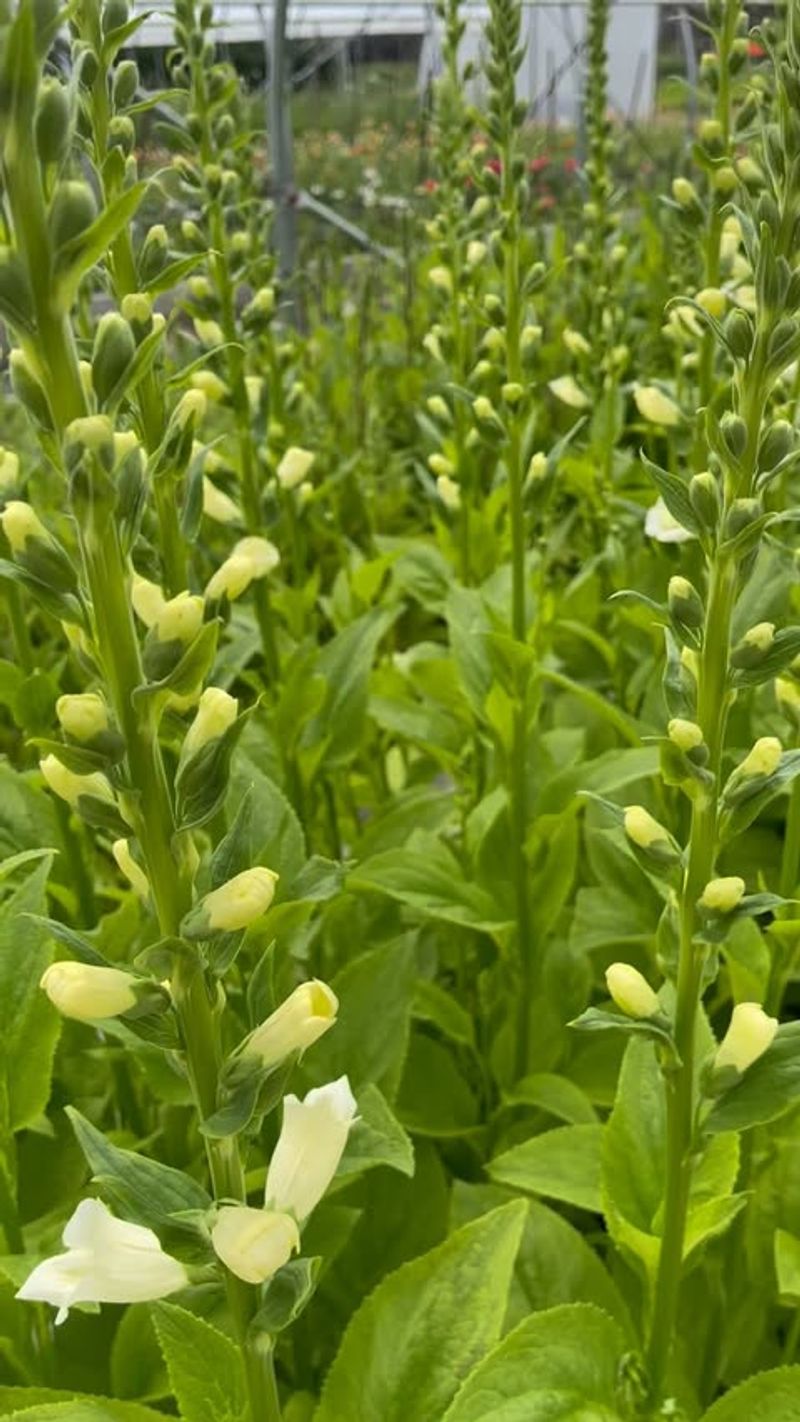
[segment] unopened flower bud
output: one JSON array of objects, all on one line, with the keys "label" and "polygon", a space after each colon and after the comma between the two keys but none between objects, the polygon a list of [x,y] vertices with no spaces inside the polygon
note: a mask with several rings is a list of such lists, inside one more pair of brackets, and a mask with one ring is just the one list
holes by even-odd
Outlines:
[{"label": "unopened flower bud", "polygon": [[59,78],[47,76],[40,82],[35,115],[35,139],[38,158],[42,164],[59,163],[70,143],[70,105],[67,87]]},{"label": "unopened flower bud", "polygon": [[697,303],[710,315],[718,320],[723,318],[727,305],[727,298],[724,292],[718,287],[707,287],[698,292],[696,298]]},{"label": "unopened flower bud", "polygon": [[440,395],[435,395],[428,398],[426,402],[427,409],[432,416],[444,423],[448,424],[452,422],[452,417],[450,409],[445,399]]},{"label": "unopened flower bud", "polygon": [[660,1004],[657,996],[644,977],[635,967],[627,963],[617,962],[610,965],[606,971],[605,977],[609,994],[616,1005],[624,1014],[632,1018],[642,1020],[652,1018],[660,1012]]},{"label": "unopened flower bud", "polygon": [[314,452],[298,446],[291,446],[284,453],[277,467],[276,475],[279,485],[286,490],[294,489],[306,479],[316,457]]},{"label": "unopened flower bud", "polygon": [[56,714],[62,728],[68,736],[81,743],[89,743],[109,729],[109,720],[107,707],[102,695],[89,692],[80,694],[63,695],[56,701]]},{"label": "unopened flower bud", "polygon": [[448,268],[444,266],[436,266],[429,271],[428,276],[429,282],[433,288],[446,294],[452,294],[453,288],[453,281],[452,274]]},{"label": "unopened flower bud", "polygon": [[113,311],[104,313],[97,325],[92,356],[92,376],[94,389],[101,404],[110,396],[124,376],[136,352],[136,344],[131,327],[121,314]]},{"label": "unopened flower bud", "polygon": [[667,729],[669,739],[680,751],[686,754],[696,750],[704,744],[704,739],[701,727],[694,722],[681,718],[674,718],[669,721]]},{"label": "unopened flower bud", "polygon": [[748,669],[758,666],[769,652],[774,642],[775,624],[766,621],[755,625],[746,631],[743,637],[731,651],[731,665],[738,669]]},{"label": "unopened flower bud", "polygon": [[257,866],[239,874],[203,897],[182,922],[182,932],[191,939],[206,938],[218,932],[233,932],[246,928],[267,911],[274,897],[278,875],[268,868]]},{"label": "unopened flower bud", "polygon": [[146,284],[161,273],[168,261],[169,253],[169,244],[167,231],[165,226],[160,223],[151,226],[148,230],[143,241],[139,257],[139,271],[142,282]]},{"label": "unopened flower bud", "polygon": [[[199,370],[192,373],[190,379],[191,391],[186,394],[201,395],[205,401],[216,403],[224,399],[227,393],[227,387],[222,379],[211,370]],[[194,410],[195,418],[198,423],[202,419],[206,406],[197,404],[193,407],[189,406],[185,407],[189,411]],[[178,408],[182,406],[182,401]]]},{"label": "unopened flower bud", "polygon": [[80,809],[80,800],[84,797],[90,797],[110,805],[115,805],[113,792],[107,779],[102,773],[78,774],[69,770],[55,755],[51,754],[42,758],[39,767],[48,785],[58,797],[62,799],[74,809]]},{"label": "unopened flower bud", "polygon": [[517,407],[522,401],[525,395],[525,390],[523,385],[518,382],[505,382],[501,388],[501,393],[504,403],[513,408]]},{"label": "unopened flower bud", "polygon": [[181,751],[181,761],[186,761],[200,752],[205,745],[222,737],[236,721],[238,714],[238,701],[222,689],[215,687],[208,687],[203,691],[194,720],[185,737]]},{"label": "unopened flower bud", "polygon": [[300,985],[291,994],[242,1044],[241,1053],[244,1058],[256,1057],[264,1068],[272,1068],[296,1052],[302,1053],[334,1025],[339,1006],[337,997],[323,981],[311,980]]},{"label": "unopened flower bud", "polygon": [[680,409],[675,402],[656,386],[648,386],[635,386],[633,392],[636,405],[639,412],[646,421],[668,427],[678,425],[682,417]]},{"label": "unopened flower bud", "polygon": [[562,337],[564,344],[569,352],[576,356],[585,356],[591,354],[591,346],[588,340],[578,331],[571,328],[566,328],[563,332]]},{"label": "unopened flower bud", "polygon": [[548,455],[543,451],[536,451],[531,457],[528,467],[527,474],[527,479],[534,483],[541,482],[547,476],[549,464]]},{"label": "unopened flower bud", "polygon": [[775,773],[780,763],[782,755],[782,747],[780,742],[776,737],[766,736],[758,739],[736,770],[736,778],[768,777]]},{"label": "unopened flower bud", "polygon": [[445,507],[452,512],[457,512],[461,507],[461,491],[457,482],[446,473],[437,475],[436,485],[438,495]]},{"label": "unopened flower bud", "polygon": [[435,452],[428,456],[427,464],[429,468],[434,475],[438,477],[452,477],[455,472],[455,467],[450,459],[440,452]]},{"label": "unopened flower bud", "polygon": [[714,170],[711,176],[711,181],[715,191],[723,195],[727,195],[735,191],[740,182],[735,169],[727,164]]},{"label": "unopened flower bud", "polygon": [[728,914],[737,908],[745,892],[745,881],[739,876],[718,877],[708,882],[698,902],[702,909],[714,914]]},{"label": "unopened flower bud", "polygon": [[94,221],[97,216],[97,203],[92,189],[84,180],[62,180],[56,186],[49,210],[49,223],[52,243],[56,252],[63,248],[66,244],[86,230]]},{"label": "unopened flower bud", "polygon": [[686,210],[694,206],[700,206],[697,192],[693,184],[687,178],[679,177],[672,182],[672,195],[676,202]]},{"label": "unopened flower bud", "polygon": [[75,1020],[87,1022],[115,1017],[131,1009],[137,1002],[136,986],[137,978],[119,968],[91,965],[69,960],[51,964],[41,978],[40,985],[52,1003],[62,1015]]},{"label": "unopened flower bud", "polygon": [[259,1209],[243,1205],[225,1205],[218,1209],[211,1231],[211,1241],[215,1252],[227,1269],[237,1277],[252,1285],[258,1285],[267,1281],[288,1262],[293,1252],[299,1249],[300,1242],[297,1224],[289,1214],[276,1211]]},{"label": "unopened flower bud", "polygon": [[203,476],[203,511],[206,516],[219,523],[226,524],[241,522],[241,512],[237,504],[208,477]]},{"label": "unopened flower bud", "polygon": [[790,715],[796,720],[800,721],[800,685],[796,682],[787,677],[780,677],[775,680],[775,692],[777,701],[780,708],[784,713]]},{"label": "unopened flower bud", "polygon": [[203,598],[184,591],[164,603],[156,613],[152,626],[152,631],[158,641],[163,643],[176,642],[187,644],[195,639],[201,628],[204,617],[204,603]]},{"label": "unopened flower bud", "polygon": [[668,586],[668,606],[671,616],[679,623],[687,628],[698,629],[703,626],[705,614],[702,600],[689,580],[679,575],[670,578]]},{"label": "unopened flower bud", "polygon": [[19,500],[13,500],[7,503],[0,517],[0,521],[13,553],[24,553],[28,540],[50,543],[50,535],[29,503]]},{"label": "unopened flower bud", "polygon": [[146,627],[151,628],[166,605],[166,598],[162,590],[158,585],[134,572],[131,587],[131,601],[135,612]]},{"label": "unopened flower bud", "polygon": [[485,243],[476,239],[468,242],[466,252],[466,259],[468,267],[475,269],[485,261],[488,254],[488,249]]},{"label": "unopened flower bud", "polygon": [[112,854],[120,870],[127,879],[137,895],[145,902],[149,896],[149,883],[146,875],[133,856],[129,841],[124,838],[119,838],[112,843]]},{"label": "unopened flower bud", "polygon": [[766,1014],[760,1005],[751,1002],[738,1004],[734,1007],[729,1027],[714,1057],[713,1070],[718,1073],[727,1068],[734,1068],[739,1074],[743,1073],[766,1052],[773,1040],[778,1028],[778,1021]]},{"label": "unopened flower bud", "polygon": [[15,489],[19,482],[19,457],[16,452],[0,445],[0,496],[4,496],[10,491]]},{"label": "unopened flower bud", "polygon": [[555,398],[570,408],[578,410],[586,409],[590,404],[590,399],[572,376],[566,375],[554,379],[548,382],[548,387]]},{"label": "unopened flower bud", "polygon": [[205,599],[217,600],[224,597],[233,602],[247,589],[252,581],[265,577],[278,566],[281,558],[277,549],[270,541],[257,536],[249,536],[237,542],[231,554],[213,575],[205,589]]},{"label": "unopened flower bud", "polygon": [[718,525],[721,508],[721,500],[718,482],[710,471],[702,471],[691,478],[688,488],[688,494],[693,510],[707,532],[714,532]]}]

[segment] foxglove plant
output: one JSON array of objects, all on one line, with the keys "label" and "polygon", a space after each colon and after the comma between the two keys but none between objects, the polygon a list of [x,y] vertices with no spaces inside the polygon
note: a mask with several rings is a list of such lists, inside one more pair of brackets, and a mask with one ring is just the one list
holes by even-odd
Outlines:
[{"label": "foxglove plant", "polygon": [[[799,239],[795,153],[800,125],[798,90],[797,6],[789,7],[786,52],[772,51],[778,117],[764,131],[760,160],[766,180],[764,190],[740,208],[719,208],[718,225],[733,210],[756,281],[753,314],[736,308],[722,325],[705,304],[695,305],[715,347],[734,368],[724,412],[706,408],[707,469],[687,480],[650,465],[659,492],[673,518],[701,544],[706,580],[700,591],[683,575],[672,576],[668,588],[666,697],[672,716],[663,742],[662,773],[667,784],[680,787],[692,806],[688,837],[683,846],[641,806],[630,806],[621,817],[627,840],[642,866],[671,885],[660,933],[663,968],[674,985],[656,998],[647,985],[631,979],[629,968],[616,965],[608,986],[623,1014],[652,1024],[660,1061],[666,1116],[664,1199],[652,1293],[647,1354],[652,1404],[661,1405],[674,1385],[674,1352],[689,1219],[698,1227],[692,1190],[711,1144],[715,1112],[724,1112],[725,1093],[735,1092],[754,1062],[770,1050],[778,1023],[756,1003],[736,1003],[727,1035],[714,1055],[709,1050],[701,1010],[703,995],[718,973],[720,951],[737,920],[783,907],[782,896],[746,889],[744,877],[719,875],[719,859],[765,805],[798,774],[797,752],[785,752],[777,738],[763,735],[731,769],[730,707],[794,662],[800,641],[797,629],[764,622],[748,627],[737,610],[746,608],[748,586],[769,528],[781,526],[774,502],[782,473],[794,465],[797,445],[790,427],[770,415],[770,400],[783,370],[800,350],[800,289],[795,272]],[[735,1195],[720,1218],[728,1227],[744,1200]],[[733,1118],[741,1128],[756,1124],[746,1110]],[[620,1240],[632,1241],[620,1224]]]},{"label": "foxglove plant", "polygon": [[[43,452],[60,479],[77,539],[69,550],[26,501],[11,500],[0,516],[11,557],[3,567],[48,614],[68,625],[91,689],[58,699],[59,737],[40,742],[41,768],[50,789],[101,836],[112,836],[115,861],[154,918],[156,937],[130,972],[108,962],[82,934],[50,926],[78,959],[50,965],[41,987],[60,1012],[85,1024],[111,1020],[177,1054],[189,1080],[205,1143],[214,1200],[195,1225],[202,1252],[219,1245],[230,1314],[239,1344],[253,1420],[280,1416],[270,1335],[255,1324],[261,1289],[299,1246],[299,1228],[329,1186],[345,1147],[356,1107],[345,1078],[306,1097],[313,1140],[293,1096],[285,1099],[286,1122],[268,1176],[270,1200],[256,1237],[269,1233],[269,1248],[256,1242],[249,1265],[253,1211],[246,1205],[243,1130],[275,1108],[296,1057],[334,1023],[338,1003],[324,984],[309,984],[306,1009],[292,997],[229,1059],[222,981],[249,930],[272,905],[278,876],[268,867],[252,866],[242,812],[201,872],[194,836],[219,813],[225,796],[230,755],[248,716],[221,688],[203,687],[215,654],[220,599],[235,597],[271,567],[270,545],[256,536],[245,539],[211,580],[204,599],[184,589],[171,597],[132,571],[132,559],[164,446],[190,444],[197,401],[189,391],[172,414],[154,460],[148,461],[137,434],[123,426],[127,397],[149,364],[137,361],[135,332],[122,316],[100,321],[89,370],[81,361],[71,311],[82,282],[110,243],[112,264],[123,232],[144,193],[141,184],[108,195],[72,175],[69,150],[60,153],[58,179],[51,182],[51,152],[36,142],[43,102],[54,109],[52,81],[42,79],[42,65],[60,18],[24,0],[2,33],[2,169],[10,245],[3,250],[2,313],[18,344],[11,357],[16,392],[30,414]],[[187,1285],[184,1266],[161,1251],[157,1237],[144,1222],[114,1219],[99,1201],[83,1201],[63,1234],[67,1253],[38,1266],[24,1284],[19,1297],[52,1301],[63,1316],[71,1303],[159,1299]],[[194,718],[182,731],[178,760],[164,751],[165,719],[188,713]],[[102,17],[101,32],[119,41],[116,10]],[[58,104],[69,115],[74,92],[65,88]],[[175,1198],[198,1203],[188,1180]],[[116,83],[101,65],[103,91],[107,97]]]}]

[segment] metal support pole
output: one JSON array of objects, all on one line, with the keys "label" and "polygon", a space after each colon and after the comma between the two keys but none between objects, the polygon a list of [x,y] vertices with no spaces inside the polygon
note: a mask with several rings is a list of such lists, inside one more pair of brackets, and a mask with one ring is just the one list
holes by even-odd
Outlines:
[{"label": "metal support pole", "polygon": [[287,78],[287,55],[286,32],[288,0],[274,0],[271,43],[269,57],[268,125],[269,129],[275,204],[274,239],[278,260],[279,277],[286,282],[295,272],[297,247],[296,234],[296,194],[294,185],[291,116]]}]

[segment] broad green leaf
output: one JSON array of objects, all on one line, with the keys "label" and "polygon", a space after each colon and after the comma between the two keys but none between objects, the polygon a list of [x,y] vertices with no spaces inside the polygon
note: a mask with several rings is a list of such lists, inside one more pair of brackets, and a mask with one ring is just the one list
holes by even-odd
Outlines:
[{"label": "broad green leaf", "polygon": [[599,1123],[558,1127],[511,1148],[490,1162],[488,1168],[491,1178],[497,1182],[531,1194],[557,1199],[597,1213],[601,1213],[600,1168],[603,1128]]},{"label": "broad green leaf", "polygon": [[12,1389],[21,1397],[26,1392],[31,1392],[32,1406],[18,1401],[17,1409],[6,1414],[0,1409],[0,1414],[25,1422],[155,1422],[164,1415],[137,1403],[92,1397],[60,1392],[50,1392],[51,1397],[65,1399],[58,1401],[36,1401],[48,1393],[43,1389]]},{"label": "broad green leaf", "polygon": [[317,659],[316,670],[325,678],[326,686],[325,698],[319,713],[308,729],[308,743],[325,742],[323,763],[330,766],[342,766],[354,755],[359,745],[367,710],[369,676],[379,643],[399,615],[401,607],[374,608],[348,626],[323,646]]},{"label": "broad green leaf", "polygon": [[40,979],[52,956],[51,936],[31,915],[43,914],[46,907],[46,885],[51,861],[48,855],[4,900],[0,908],[0,1067],[8,1096],[8,1117],[10,1130],[18,1130],[30,1124],[45,1108],[49,1096],[53,1055],[60,1028],[60,1019],[39,987]]},{"label": "broad green leaf", "polygon": [[231,821],[245,795],[250,791],[250,811],[253,829],[253,863],[263,863],[280,874],[279,895],[299,873],[306,859],[306,850],[303,832],[293,808],[282,791],[248,754],[248,735],[234,753],[227,803]]},{"label": "broad green leaf", "polygon": [[[640,1037],[630,1040],[623,1060],[614,1107],[605,1129],[602,1157],[603,1204],[610,1233],[617,1244],[643,1266],[645,1274],[652,1279],[658,1264],[666,1166],[666,1132],[664,1086],[653,1045]],[[733,1196],[738,1170],[739,1156],[737,1136],[728,1133],[712,1141],[695,1164],[683,1257],[688,1258],[704,1241],[724,1231],[744,1204],[744,1196]],[[705,1057],[711,1038],[706,1023],[698,1019],[698,1059]]]},{"label": "broad green leaf", "polygon": [[205,1321],[177,1305],[161,1302],[153,1305],[153,1321],[165,1359],[170,1380],[184,1422],[249,1422],[250,1414],[242,1356],[238,1347],[225,1335]]},{"label": "broad green leaf", "polygon": [[522,1105],[535,1107],[570,1124],[591,1124],[597,1121],[597,1113],[581,1088],[567,1078],[551,1073],[537,1073],[521,1079],[506,1091],[504,1098],[508,1105]]},{"label": "broad green leaf", "polygon": [[458,1231],[435,1250],[407,1264],[381,1282],[352,1318],[325,1384],[314,1422],[428,1422],[443,1416],[460,1383],[499,1337],[515,1258],[525,1222],[526,1205],[514,1201]]},{"label": "broad green leaf", "polygon": [[571,1304],[533,1315],[505,1338],[465,1381],[443,1422],[580,1422],[621,1422],[624,1414],[617,1408],[617,1384],[625,1340],[617,1325],[601,1310],[589,1304]]},{"label": "broad green leaf", "polygon": [[396,1107],[400,1120],[412,1132],[436,1137],[459,1136],[474,1130],[479,1124],[478,1102],[452,1051],[442,1042],[416,1029],[412,1034]]},{"label": "broad green leaf", "polygon": [[705,1129],[714,1132],[738,1131],[765,1124],[778,1118],[800,1098],[800,1022],[795,1021],[780,1026],[770,1047],[714,1105],[704,1123]]},{"label": "broad green leaf", "polygon": [[412,1143],[378,1088],[370,1082],[358,1094],[358,1118],[348,1137],[346,1148],[337,1171],[337,1179],[363,1173],[366,1169],[384,1165],[400,1171],[404,1175],[412,1176],[414,1169],[414,1152]]},{"label": "broad green leaf", "polygon": [[[596,1250],[578,1230],[554,1210],[538,1201],[531,1200],[514,1272],[505,1321],[505,1331],[513,1328],[530,1314],[570,1303],[592,1303],[616,1319],[626,1333],[632,1333],[631,1321],[620,1293]],[[513,1198],[512,1192],[502,1186],[455,1181],[453,1186],[451,1219],[453,1227],[458,1227]]]},{"label": "broad green leaf", "polygon": [[756,1374],[717,1401],[703,1416],[700,1422],[797,1422],[800,1417],[800,1367],[786,1367]]},{"label": "broad green leaf", "polygon": [[409,1021],[416,969],[413,949],[408,938],[399,938],[394,942],[354,957],[333,979],[332,986],[340,1002],[336,1028],[320,1040],[304,1062],[304,1070],[312,1084],[321,1084],[346,1073],[356,1091],[369,1082],[375,1083],[391,1101],[396,1094],[408,1045]]},{"label": "broad green leaf", "polygon": [[508,926],[507,919],[490,893],[466,877],[458,861],[448,848],[435,835],[419,832],[412,837],[408,847],[394,849],[373,856],[357,866],[348,877],[348,887],[364,891],[371,890],[383,893],[414,909],[423,916],[494,933]]},{"label": "broad green leaf", "polygon": [[92,1177],[112,1206],[120,1211],[126,1219],[157,1229],[167,1224],[172,1216],[188,1210],[208,1210],[212,1202],[203,1187],[182,1172],[141,1155],[114,1145],[73,1107],[66,1107],[67,1112],[92,1173]]},{"label": "broad green leaf", "polygon": [[429,1022],[451,1040],[466,1045],[472,1045],[474,1041],[474,1027],[472,1017],[451,994],[434,982],[421,978],[415,985],[413,1007],[412,1011],[415,1018]]}]

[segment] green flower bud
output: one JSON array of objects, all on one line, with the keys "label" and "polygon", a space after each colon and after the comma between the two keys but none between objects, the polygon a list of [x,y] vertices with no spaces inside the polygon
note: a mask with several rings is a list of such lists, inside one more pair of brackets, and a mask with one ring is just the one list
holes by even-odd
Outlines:
[{"label": "green flower bud", "polygon": [[94,221],[97,216],[97,204],[93,190],[86,182],[78,180],[62,180],[55,188],[49,211],[49,224],[53,246],[57,252],[88,228]]},{"label": "green flower bud", "polygon": [[730,655],[731,665],[738,669],[751,669],[761,664],[771,649],[774,641],[775,627],[773,623],[765,621],[750,628],[732,650]]},{"label": "green flower bud", "polygon": [[697,192],[693,184],[687,178],[679,177],[672,182],[672,195],[676,202],[685,209],[689,209],[693,207],[701,208]]},{"label": "green flower bud", "polygon": [[754,744],[742,763],[737,768],[736,774],[744,778],[763,777],[769,777],[776,771],[780,763],[782,755],[782,747],[780,741],[775,737],[760,737]]},{"label": "green flower bud", "polygon": [[48,76],[43,79],[39,87],[35,117],[35,138],[37,154],[42,164],[56,164],[60,162],[69,147],[71,122],[70,104],[66,86],[57,78]]},{"label": "green flower bud", "polygon": [[11,385],[14,393],[36,422],[44,429],[50,430],[54,428],[48,400],[44,390],[26,355],[19,349],[12,349],[9,358]]},{"label": "green flower bud", "polygon": [[752,322],[746,312],[740,309],[736,309],[730,313],[723,327],[732,353],[738,359],[747,359],[752,348],[753,334]]},{"label": "green flower bud", "polygon": [[770,471],[789,455],[795,446],[796,439],[793,425],[788,420],[775,420],[762,435],[759,448],[758,461],[760,471]]},{"label": "green flower bud", "polygon": [[710,315],[719,321],[723,318],[727,307],[727,298],[725,292],[717,287],[707,287],[699,291],[695,299],[700,306]]},{"label": "green flower bud", "polygon": [[206,240],[196,222],[190,219],[184,219],[181,223],[181,235],[184,242],[189,248],[195,251],[203,251],[207,250],[207,245]]},{"label": "green flower bud", "polygon": [[739,180],[735,169],[729,165],[725,165],[714,170],[711,178],[713,189],[722,195],[728,195],[735,191],[739,184]]},{"label": "green flower bud", "polygon": [[113,311],[104,314],[97,325],[92,357],[92,377],[94,389],[102,406],[122,380],[136,353],[136,343],[130,326],[123,316]]},{"label": "green flower bud", "polygon": [[0,497],[7,498],[8,494],[17,489],[19,482],[19,457],[15,452],[0,445]]},{"label": "green flower bud", "polygon": [[684,577],[677,575],[671,578],[668,585],[668,607],[671,615],[680,625],[697,630],[703,626],[705,614],[703,602],[693,585]]},{"label": "green flower bud", "polygon": [[267,326],[275,313],[276,305],[276,296],[274,286],[264,286],[257,291],[244,309],[243,313],[244,321],[255,329],[261,329]]},{"label": "green flower bud", "polygon": [[693,510],[704,528],[707,532],[714,533],[718,526],[721,509],[721,500],[718,482],[712,473],[704,471],[691,478],[688,488],[688,494]]},{"label": "green flower bud", "polygon": [[121,314],[131,327],[135,341],[138,345],[153,329],[152,301],[146,293],[130,293],[123,297],[121,305]]},{"label": "green flower bud", "polygon": [[168,243],[168,234],[163,224],[155,224],[149,228],[143,241],[139,256],[139,273],[142,281],[146,283],[154,279],[166,266],[169,258]]},{"label": "green flower bud", "polygon": [[760,502],[753,498],[741,498],[735,500],[729,509],[725,522],[724,535],[727,540],[733,540],[760,517],[762,510]]},{"label": "green flower bud", "polygon": [[109,149],[118,148],[126,155],[132,154],[136,139],[136,130],[132,119],[126,115],[116,115],[109,121],[107,142]]},{"label": "green flower bud", "polygon": [[129,18],[129,8],[126,0],[105,0],[101,15],[101,26],[104,34],[108,34],[126,24]]},{"label": "green flower bud", "polygon": [[137,63],[132,60],[123,60],[117,66],[114,72],[112,83],[112,97],[116,108],[124,108],[134,100],[139,84],[139,73]]},{"label": "green flower bud", "polygon": [[524,398],[525,394],[525,388],[518,382],[505,382],[501,388],[501,394],[504,402],[511,407],[514,408],[520,404]]},{"label": "green flower bud", "polygon": [[290,446],[283,455],[278,465],[276,472],[277,481],[281,488],[288,490],[294,489],[306,480],[316,458],[315,452],[296,446]]},{"label": "green flower bud", "polygon": [[452,416],[450,408],[445,399],[440,395],[435,395],[427,398],[426,405],[429,413],[435,418],[446,425],[452,424]]}]

